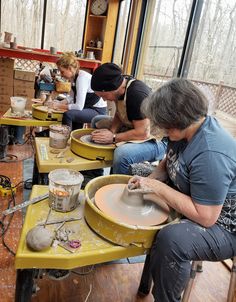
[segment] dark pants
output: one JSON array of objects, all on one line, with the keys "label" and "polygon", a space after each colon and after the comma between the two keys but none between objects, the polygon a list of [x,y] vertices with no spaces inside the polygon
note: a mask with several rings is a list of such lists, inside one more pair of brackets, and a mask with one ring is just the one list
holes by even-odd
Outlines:
[{"label": "dark pants", "polygon": [[105,107],[101,108],[95,107],[93,108],[86,108],[82,110],[74,110],[76,109],[66,111],[63,115],[62,124],[64,125],[68,125],[72,130],[79,129],[83,128],[83,124],[86,123],[90,123],[93,117],[94,118],[97,114],[102,115],[106,114],[106,112],[107,108]]},{"label": "dark pants", "polygon": [[151,250],[150,259],[151,270],[154,283],[154,286],[152,292],[156,302],[173,302],[180,301],[180,297],[189,279],[191,266],[190,261],[195,260],[219,261],[230,258],[236,255],[236,234],[230,233],[219,226],[215,225],[209,228],[204,228],[197,224],[186,219],[183,219],[180,223],[171,225],[165,227],[158,233]]}]

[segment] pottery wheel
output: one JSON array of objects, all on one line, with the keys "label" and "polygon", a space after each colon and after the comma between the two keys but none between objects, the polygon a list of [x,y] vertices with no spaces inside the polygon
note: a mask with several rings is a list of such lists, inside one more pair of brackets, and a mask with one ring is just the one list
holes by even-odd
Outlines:
[{"label": "pottery wheel", "polygon": [[49,112],[59,113],[63,113],[67,110],[61,110],[51,109],[47,106],[42,105],[38,106],[35,108],[41,111],[51,113]]},{"label": "pottery wheel", "polygon": [[114,147],[114,145],[112,144],[102,144],[96,143],[92,141],[92,137],[89,133],[88,135],[84,135],[80,137],[80,140],[85,143],[98,146],[109,147]]},{"label": "pottery wheel", "polygon": [[157,225],[162,223],[166,221],[168,217],[168,213],[164,211],[157,205],[153,201],[143,200],[141,197],[141,202],[133,203],[131,194],[127,199],[127,195],[123,193],[127,186],[126,184],[111,184],[101,187],[95,194],[95,203],[98,208],[103,212],[117,221],[122,223],[126,223],[131,225],[148,226]]}]

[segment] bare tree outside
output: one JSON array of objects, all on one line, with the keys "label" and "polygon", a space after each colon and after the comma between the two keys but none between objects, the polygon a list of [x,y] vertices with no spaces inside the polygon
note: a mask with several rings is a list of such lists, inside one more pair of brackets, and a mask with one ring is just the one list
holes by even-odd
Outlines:
[{"label": "bare tree outside", "polygon": [[[200,22],[194,46],[194,49],[188,74],[188,78],[209,82],[218,83],[222,80],[225,84],[236,87],[235,73],[236,69],[236,2],[229,0],[213,0],[209,1],[205,0],[203,7]],[[148,82],[151,86],[156,87],[157,75],[175,77],[179,62],[185,35],[187,24],[192,3],[192,0],[171,0],[165,1],[161,0],[156,2],[151,23],[146,25],[146,29],[151,31],[149,44],[141,50],[146,52],[143,70],[144,80]]]},{"label": "bare tree outside", "polygon": [[128,23],[128,17],[130,6],[130,0],[126,0],[126,1],[121,2],[119,19],[118,22],[114,51],[113,59],[114,63],[119,64],[117,65],[122,65],[122,56],[125,43],[125,35]]},{"label": "bare tree outside", "polygon": [[45,48],[49,49],[51,46],[55,46],[58,50],[65,51],[73,51],[81,49],[82,45],[83,32],[84,26],[86,6],[86,0],[66,0],[52,0],[48,1],[45,36]]},{"label": "bare tree outside", "polygon": [[[222,82],[236,88],[236,80],[235,76],[236,68],[236,2],[231,0],[205,0],[194,46],[188,77],[192,79],[216,83]],[[145,58],[142,68],[143,79],[154,87],[158,75],[171,77],[176,75],[182,51],[192,0],[159,0],[154,2],[150,2],[154,8],[151,19],[145,26],[144,30],[149,32],[148,44],[141,47]],[[47,11],[44,48],[48,49],[53,46],[62,51],[72,51],[79,50],[82,46],[82,40],[87,0],[49,0],[47,4]],[[42,27],[43,9],[44,0],[1,0],[1,32],[7,31],[12,33],[17,39],[18,45],[40,48]],[[121,14],[119,20],[114,57],[114,62],[121,64],[129,6],[130,1],[126,0],[121,2]]]},{"label": "bare tree outside", "polygon": [[[47,2],[47,7],[44,48],[49,49],[51,45],[61,51],[67,51],[69,50],[74,51],[80,49],[82,46],[82,42],[86,5],[86,0],[51,0]],[[29,47],[40,48],[41,44],[42,23],[43,17],[43,10],[44,0],[1,0],[2,11],[1,18],[1,32],[7,31],[13,33],[13,36],[17,38],[17,44],[22,46]]]},{"label": "bare tree outside", "polygon": [[236,87],[236,77],[235,79],[236,66],[236,2],[229,0],[215,0],[213,1],[205,1],[201,18],[199,30],[197,35],[189,72],[189,77],[195,79],[217,83],[222,81],[229,86]]},{"label": "bare tree outside", "polygon": [[2,7],[1,16],[1,32],[7,31],[13,33],[13,36],[16,37],[18,45],[30,47],[40,48],[41,38],[42,25],[43,13],[43,0],[1,0],[1,9]]}]

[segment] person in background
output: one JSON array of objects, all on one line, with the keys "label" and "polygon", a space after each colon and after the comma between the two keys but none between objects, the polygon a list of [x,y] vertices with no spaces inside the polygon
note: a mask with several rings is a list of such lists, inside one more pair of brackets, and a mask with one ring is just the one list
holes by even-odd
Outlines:
[{"label": "person in background", "polygon": [[71,81],[72,89],[69,96],[65,100],[59,101],[53,101],[52,105],[53,109],[58,109],[67,110],[63,115],[62,124],[67,125],[73,130],[77,129],[82,128],[84,123],[90,123],[93,117],[97,115],[102,115],[106,114],[106,102],[101,98],[95,94],[91,88],[90,81],[91,83],[91,74],[85,71],[80,69],[79,62],[77,58],[71,52],[65,52],[62,56],[57,62],[57,66],[60,72],[62,77]]},{"label": "person in background", "polygon": [[222,128],[214,117],[207,115],[208,105],[206,98],[196,86],[186,79],[174,79],[161,87],[149,97],[143,106],[143,110],[153,125],[164,130],[169,139],[166,157],[149,177],[134,176],[127,185],[131,188],[138,188],[142,190],[150,190],[171,208],[183,215],[179,223],[166,226],[158,232],[150,253],[150,264],[154,285],[152,292],[156,302],[180,301],[181,294],[185,287],[190,276],[191,261],[203,260],[212,261],[219,261],[230,258],[236,255],[236,141],[227,131]]},{"label": "person in background", "polygon": [[131,164],[146,161],[155,161],[160,160],[164,157],[166,149],[166,143],[158,140],[150,136],[150,121],[141,113],[140,108],[144,99],[150,94],[151,90],[145,83],[130,76],[124,76],[121,69],[116,64],[110,63],[105,63],[98,67],[93,74],[91,81],[91,87],[97,95],[105,100],[114,101],[116,108],[114,118],[101,116],[95,117],[92,121],[92,127],[100,128],[92,132],[92,141],[102,144],[117,144],[114,154],[112,167],[114,174],[129,174],[129,169]]}]

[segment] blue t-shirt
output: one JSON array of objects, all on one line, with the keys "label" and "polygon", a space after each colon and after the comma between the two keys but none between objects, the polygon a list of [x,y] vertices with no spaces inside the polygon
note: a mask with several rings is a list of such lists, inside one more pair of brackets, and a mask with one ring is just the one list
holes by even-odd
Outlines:
[{"label": "blue t-shirt", "polygon": [[236,140],[223,128],[219,124],[215,118],[208,116],[204,122],[190,141],[183,140],[175,142],[169,141],[167,152],[167,171],[170,179],[170,183],[179,191],[190,196],[197,203],[205,205],[217,205],[224,204],[217,223],[221,225],[230,232],[236,233]]}]

